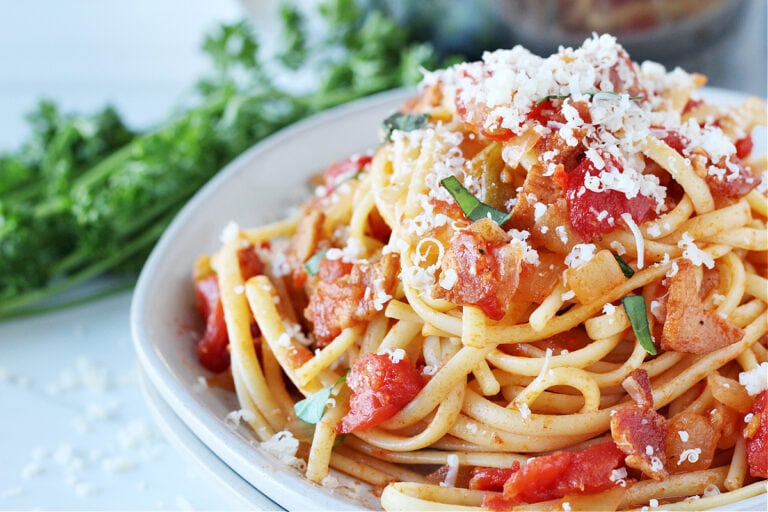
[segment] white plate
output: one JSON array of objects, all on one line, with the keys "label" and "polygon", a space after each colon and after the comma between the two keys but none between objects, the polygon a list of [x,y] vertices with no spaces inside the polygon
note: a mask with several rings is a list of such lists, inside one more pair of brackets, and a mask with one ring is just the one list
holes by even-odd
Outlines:
[{"label": "white plate", "polygon": [[265,511],[283,511],[284,509],[275,503],[244,480],[220,459],[192,432],[184,424],[160,395],[141,368],[139,368],[139,382],[142,394],[152,416],[160,429],[172,446],[189,459],[208,472],[208,477],[220,486],[225,488],[227,496],[233,501],[237,509],[244,510],[252,508]]},{"label": "white plate", "polygon": [[[190,337],[190,327],[201,325],[195,310],[191,273],[195,259],[199,254],[213,252],[220,244],[218,236],[231,219],[246,228],[282,218],[287,210],[307,196],[306,181],[308,176],[325,168],[331,161],[344,159],[353,153],[376,147],[379,123],[409,96],[409,91],[399,90],[368,98],[303,121],[273,136],[252,148],[229,165],[198,193],[180,213],[158,243],[141,274],[133,299],[131,321],[135,347],[144,370],[158,391],[188,428],[221,459],[243,478],[277,503],[289,510],[302,509],[358,510],[362,507],[379,508],[379,502],[366,485],[352,486],[359,493],[347,489],[332,491],[309,482],[297,472],[282,465],[255,445],[252,434],[244,427],[232,431],[223,421],[227,413],[238,407],[232,395],[218,390],[193,391],[198,378],[203,373],[195,354],[195,340]],[[712,100],[725,103],[737,103],[743,96],[725,91],[709,89],[706,94]],[[739,504],[741,510],[765,508],[765,494]],[[764,136],[756,139],[756,151],[765,151]]]}]

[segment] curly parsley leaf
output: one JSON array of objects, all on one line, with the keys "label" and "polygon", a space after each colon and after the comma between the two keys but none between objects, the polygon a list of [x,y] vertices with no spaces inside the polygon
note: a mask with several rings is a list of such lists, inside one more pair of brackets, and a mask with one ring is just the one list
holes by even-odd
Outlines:
[{"label": "curly parsley leaf", "polygon": [[647,352],[652,355],[656,355],[657,353],[650,331],[644,297],[640,295],[632,295],[622,298],[622,303],[629,320],[634,333],[638,341]]},{"label": "curly parsley leaf", "polygon": [[468,218],[474,222],[489,217],[501,227],[511,218],[511,213],[506,213],[496,209],[482,202],[468,191],[454,175],[441,180],[441,185],[446,188]]},{"label": "curly parsley leaf", "polygon": [[319,422],[323,415],[329,399],[334,388],[345,381],[349,370],[348,370],[333,384],[325,387],[295,404],[294,410],[298,418],[306,423],[315,424]]}]

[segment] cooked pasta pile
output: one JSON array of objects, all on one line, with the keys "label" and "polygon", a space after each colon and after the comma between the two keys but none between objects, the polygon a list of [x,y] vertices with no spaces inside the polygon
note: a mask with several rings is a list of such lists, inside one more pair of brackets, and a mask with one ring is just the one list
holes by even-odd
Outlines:
[{"label": "cooked pasta pile", "polygon": [[613,38],[604,34],[544,59],[520,47],[485,54],[482,60],[426,74],[417,95],[383,123],[383,142],[374,153],[357,155],[331,165],[298,217],[248,230],[229,225],[218,253],[200,258],[195,271],[200,311],[208,323],[197,352],[206,369],[230,373],[244,418],[262,443],[303,470],[308,480],[333,488],[332,467],[373,485],[387,510],[508,509],[614,510],[676,502],[675,509],[717,507],[765,492],[768,469],[767,255],[765,159],[752,156],[752,128],[766,124],[766,105],[756,97],[730,107],[710,103],[697,94],[706,78],[651,63],[635,64]]}]

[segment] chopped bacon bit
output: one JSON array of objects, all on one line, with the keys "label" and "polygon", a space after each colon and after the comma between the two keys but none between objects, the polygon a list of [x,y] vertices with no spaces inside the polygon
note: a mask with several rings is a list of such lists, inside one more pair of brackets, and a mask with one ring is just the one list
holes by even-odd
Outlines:
[{"label": "chopped bacon bit", "polygon": [[[519,229],[527,230],[531,234],[530,239],[531,243],[536,246],[542,246],[552,252],[562,254],[569,252],[572,246],[579,242],[578,236],[573,232],[568,223],[567,205],[563,191],[553,178],[549,176],[544,176],[542,166],[536,164],[527,174],[522,187],[517,196],[517,201],[511,213],[511,223]],[[538,217],[535,206],[540,200],[547,208]],[[558,169],[564,167],[560,165]]]},{"label": "chopped bacon bit", "polygon": [[637,405],[643,408],[653,408],[653,400],[652,389],[649,377],[646,370],[637,368],[622,382],[622,386]]},{"label": "chopped bacon bit", "polygon": [[355,360],[345,382],[352,391],[349,410],[336,430],[340,433],[348,433],[371,428],[392,417],[418,394],[424,385],[424,380],[420,373],[406,357],[395,363],[389,355],[368,353]]},{"label": "chopped bacon bit", "polygon": [[651,408],[632,405],[618,410],[611,418],[611,430],[612,436],[617,445],[626,455],[626,462],[627,466],[638,469],[648,476],[656,480],[661,480],[667,477],[666,442],[667,424],[666,419]]},{"label": "chopped bacon bit", "polygon": [[320,261],[317,284],[309,294],[309,303],[305,310],[305,317],[313,323],[313,331],[319,346],[325,346],[337,336],[343,329],[371,319],[382,306],[382,294],[391,294],[397,277],[397,254],[392,253],[384,255],[377,263],[351,263],[324,258]]},{"label": "chopped bacon bit", "polygon": [[325,216],[321,210],[317,208],[308,208],[303,213],[301,218],[298,223],[296,233],[292,238],[287,252],[287,256],[293,265],[291,266],[300,266],[310,258],[316,251],[318,242],[320,239]]},{"label": "chopped bacon bit", "polygon": [[505,482],[511,477],[513,473],[519,470],[521,465],[516,460],[510,468],[474,467],[471,478],[469,481],[469,489],[502,492]]},{"label": "chopped bacon bit", "polygon": [[[518,471],[514,471],[504,485],[504,505],[514,505],[525,502],[532,503],[559,498],[571,494],[593,494],[613,487],[617,484],[611,477],[612,471],[621,465],[624,455],[611,440],[591,446],[581,451],[575,452],[558,451],[552,454],[533,458]],[[489,494],[488,503],[484,500],[483,506],[489,506],[494,496]]]},{"label": "chopped bacon bit", "polygon": [[706,309],[700,300],[696,283],[696,276],[691,261],[687,259],[679,259],[678,264],[678,272],[669,279],[669,291],[666,303],[666,318],[664,322],[661,340],[662,349],[686,353],[701,354],[708,353],[738,341],[743,335],[743,330],[733,325],[713,311]]},{"label": "chopped bacon bit", "polygon": [[[684,412],[676,415],[669,420],[666,438],[666,453],[668,458],[670,474],[708,469],[711,464],[717,445],[717,433],[706,416],[690,412]],[[678,432],[687,432],[685,436],[681,437]]]},{"label": "chopped bacon bit", "polygon": [[754,477],[764,478],[768,478],[768,390],[761,393],[755,400],[752,409],[753,416],[752,421],[756,421],[758,425],[757,428],[752,430],[751,435],[746,435],[746,451],[750,475]]},{"label": "chopped bacon bit", "polygon": [[499,320],[504,316],[507,306],[516,292],[523,264],[517,248],[509,244],[509,237],[497,224],[489,219],[482,219],[473,223],[465,230],[459,231],[454,234],[442,260],[442,271],[453,270],[459,278],[450,291],[437,287],[434,292],[455,303],[478,305],[490,319]]}]

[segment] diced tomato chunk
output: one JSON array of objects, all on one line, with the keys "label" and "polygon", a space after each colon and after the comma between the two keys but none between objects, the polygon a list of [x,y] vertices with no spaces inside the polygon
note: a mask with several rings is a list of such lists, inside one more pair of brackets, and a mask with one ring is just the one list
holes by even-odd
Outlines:
[{"label": "diced tomato chunk", "polygon": [[373,354],[369,353],[357,359],[350,370],[346,381],[352,392],[349,411],[342,420],[337,429],[339,433],[348,433],[367,429],[377,425],[393,416],[416,396],[424,385],[424,378],[406,357],[395,363],[389,354]]},{"label": "diced tomato chunk", "polygon": [[333,164],[327,168],[324,174],[324,185],[328,194],[332,191],[344,180],[350,178],[365,168],[372,160],[372,155],[355,155],[345,160]]},{"label": "diced tomato chunk", "polygon": [[512,475],[512,474],[520,469],[520,465],[516,460],[511,468],[476,467],[473,471],[472,476],[469,482],[469,488],[474,490],[497,491],[502,491],[505,483]]},{"label": "diced tomato chunk", "polygon": [[735,142],[736,152],[736,157],[740,159],[746,158],[751,154],[753,147],[753,140],[750,134],[742,138]]},{"label": "diced tomato chunk", "polygon": [[207,370],[214,372],[220,372],[226,370],[230,363],[230,357],[228,349],[228,338],[216,275],[211,275],[196,282],[197,309],[206,321],[206,325],[204,333],[197,345],[197,355],[200,362]]},{"label": "diced tomato chunk", "polygon": [[[598,176],[600,172],[595,167],[593,162],[588,158],[584,158],[578,166],[571,171],[555,178],[564,182],[564,188],[569,211],[569,222],[574,231],[578,233],[584,240],[589,241],[612,231],[617,227],[623,213],[629,213],[634,221],[639,224],[655,215],[654,210],[654,199],[640,194],[630,199],[622,192],[615,190],[603,190],[598,192],[585,188],[585,181],[588,176]],[[619,163],[609,154],[603,154],[602,157],[607,166],[615,167],[620,173],[624,171]]]},{"label": "diced tomato chunk", "polygon": [[682,155],[685,148],[689,147],[690,140],[679,132],[675,130],[665,130],[659,133],[659,139],[663,141],[673,149]]},{"label": "diced tomato chunk", "polygon": [[[198,342],[197,349],[198,360],[207,370],[218,373],[227,369],[230,363],[229,343],[217,276],[213,274],[196,280],[195,284],[196,296],[196,306],[200,315],[206,322],[204,334]],[[250,245],[239,250],[237,254],[240,271],[244,281],[263,272],[263,263]],[[259,334],[258,326],[252,321],[251,326],[251,334],[256,338]]]},{"label": "diced tomato chunk", "polygon": [[756,421],[758,424],[755,432],[747,432],[753,435],[746,437],[746,448],[748,464],[750,473],[753,477],[768,478],[768,390],[764,390],[756,399],[753,405],[752,411],[753,417],[752,421]]},{"label": "diced tomato chunk", "polygon": [[623,465],[624,455],[611,440],[587,448],[578,452],[559,451],[550,455],[535,457],[525,466],[511,475],[504,485],[504,496],[507,504],[531,503],[560,498],[570,494],[592,494],[616,486],[616,481],[611,479],[612,471]]}]

